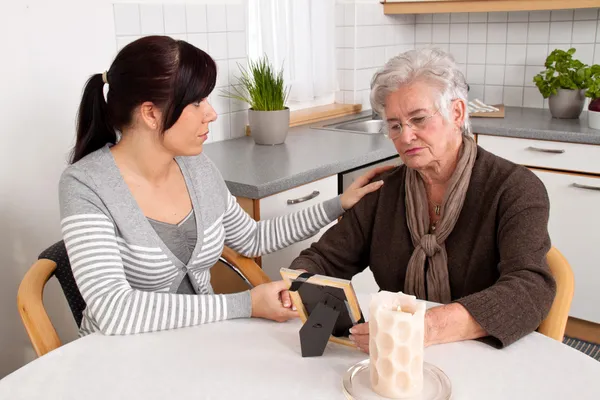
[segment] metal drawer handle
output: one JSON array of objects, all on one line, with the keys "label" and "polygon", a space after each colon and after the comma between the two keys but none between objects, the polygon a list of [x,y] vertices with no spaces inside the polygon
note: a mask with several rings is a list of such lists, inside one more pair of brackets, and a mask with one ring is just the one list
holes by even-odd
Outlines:
[{"label": "metal drawer handle", "polygon": [[579,183],[573,183],[572,186],[577,188],[589,190],[600,191],[600,186],[596,186],[577,184]]},{"label": "metal drawer handle", "polygon": [[320,193],[320,192],[315,190],[310,194],[306,196],[299,198],[295,199],[291,199],[287,200],[287,203],[288,205],[300,203],[316,198]]},{"label": "metal drawer handle", "polygon": [[561,149],[547,149],[529,146],[528,149],[534,151],[548,153],[556,154],[560,154],[565,153],[565,150]]}]

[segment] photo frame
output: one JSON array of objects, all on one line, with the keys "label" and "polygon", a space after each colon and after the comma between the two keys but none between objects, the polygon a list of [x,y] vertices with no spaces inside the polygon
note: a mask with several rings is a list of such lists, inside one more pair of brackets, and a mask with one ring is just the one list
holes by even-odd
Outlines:
[{"label": "photo frame", "polygon": [[355,291],[350,280],[342,279],[285,268],[281,268],[280,272],[282,277],[289,285],[291,299],[298,312],[303,324],[300,334],[303,357],[321,356],[328,342],[333,342],[348,346],[355,347],[354,343],[348,338],[350,328],[357,324],[365,322],[360,307]]}]

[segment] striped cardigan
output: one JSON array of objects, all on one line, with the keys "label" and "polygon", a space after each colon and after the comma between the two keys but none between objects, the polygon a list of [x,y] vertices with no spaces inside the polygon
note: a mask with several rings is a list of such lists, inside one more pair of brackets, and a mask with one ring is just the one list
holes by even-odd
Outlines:
[{"label": "striped cardigan", "polygon": [[[210,269],[217,261],[225,244],[246,257],[254,257],[281,249],[291,244],[311,237],[343,213],[339,197],[283,217],[257,222],[250,218],[241,208],[228,190],[219,172],[211,161],[204,155],[175,158],[184,176],[192,203],[197,224],[197,244],[187,265],[181,262],[160,239],[138,206],[122,177],[107,145],[67,168],[61,178],[59,185],[62,232],[76,282],[87,305],[80,328],[80,336],[99,331],[107,335],[130,334],[178,328],[229,319],[249,317],[251,313],[251,301],[249,291],[225,295],[214,294],[210,284]],[[190,278],[197,295],[175,294],[185,275]]]}]

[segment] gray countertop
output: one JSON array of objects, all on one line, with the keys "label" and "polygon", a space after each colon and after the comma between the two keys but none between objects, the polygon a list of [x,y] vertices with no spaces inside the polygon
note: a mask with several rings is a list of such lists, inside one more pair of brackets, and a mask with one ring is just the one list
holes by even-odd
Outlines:
[{"label": "gray countertop", "polygon": [[[382,135],[369,135],[321,129],[323,126],[370,115],[370,110],[356,115],[329,120],[322,123],[291,128],[284,144],[275,146],[266,146],[256,145],[251,137],[247,137],[208,144],[204,146],[204,151],[221,172],[231,193],[235,196],[258,199],[332,175],[391,157],[397,156],[393,143]],[[561,120],[553,119],[548,110],[526,108],[506,107],[505,118],[472,118],[473,133],[524,138],[600,145],[600,131],[589,129],[587,125],[587,111],[583,112],[579,120]]]}]

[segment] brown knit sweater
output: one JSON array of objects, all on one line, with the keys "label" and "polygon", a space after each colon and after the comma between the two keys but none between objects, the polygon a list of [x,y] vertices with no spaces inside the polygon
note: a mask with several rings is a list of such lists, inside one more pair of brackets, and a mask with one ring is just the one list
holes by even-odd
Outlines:
[{"label": "brown knit sweater", "polygon": [[[546,263],[545,257],[551,246],[547,226],[549,211],[549,200],[544,185],[531,171],[492,154],[479,147],[478,153],[464,205],[454,230],[446,240],[448,266],[452,300],[462,304],[489,335],[497,340],[499,346],[506,346],[536,329],[547,314],[555,295],[555,282]],[[405,195],[405,165],[383,174],[385,183],[379,191],[366,196],[350,210],[345,213],[344,217],[292,263],[291,268],[348,279],[370,266],[377,283],[382,290],[398,292],[403,290],[407,265],[414,248],[406,222]]]}]

